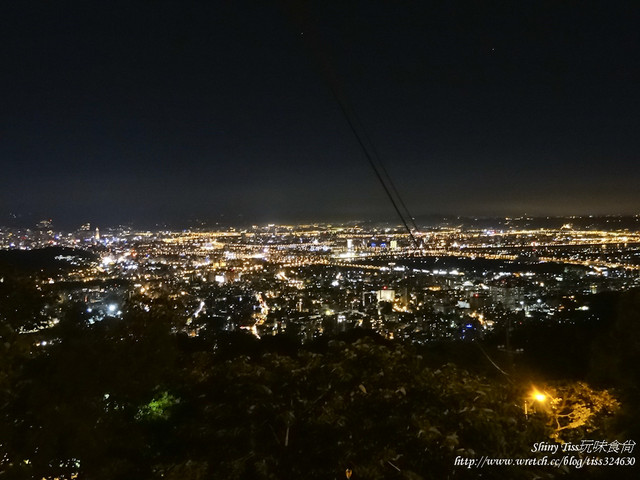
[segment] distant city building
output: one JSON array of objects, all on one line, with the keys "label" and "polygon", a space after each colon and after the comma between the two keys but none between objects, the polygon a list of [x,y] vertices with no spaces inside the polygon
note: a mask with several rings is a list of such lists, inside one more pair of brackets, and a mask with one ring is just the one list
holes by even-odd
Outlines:
[{"label": "distant city building", "polygon": [[378,302],[384,301],[389,302],[393,302],[395,298],[395,290],[391,289],[383,289],[377,291],[377,298]]}]

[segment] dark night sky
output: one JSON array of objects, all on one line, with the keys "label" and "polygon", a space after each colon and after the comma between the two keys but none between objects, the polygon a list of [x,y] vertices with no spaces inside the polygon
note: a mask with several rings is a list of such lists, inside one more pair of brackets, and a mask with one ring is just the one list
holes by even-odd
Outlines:
[{"label": "dark night sky", "polygon": [[0,9],[1,96],[0,111],[0,221],[12,213],[53,218],[57,224],[188,221],[192,219],[270,221],[394,218],[392,209],[331,94],[322,72],[333,71],[347,100],[353,107],[414,214],[575,214],[640,213],[640,3],[632,2],[524,1],[520,2],[334,1],[281,3],[265,1],[164,2],[131,0],[126,2],[2,2]]}]

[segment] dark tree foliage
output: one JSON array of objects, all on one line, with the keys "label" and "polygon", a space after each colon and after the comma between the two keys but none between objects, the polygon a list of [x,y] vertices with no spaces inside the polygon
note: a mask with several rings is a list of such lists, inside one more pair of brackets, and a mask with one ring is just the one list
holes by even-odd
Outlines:
[{"label": "dark tree foliage", "polygon": [[640,438],[640,422],[638,418],[638,405],[640,405],[640,332],[640,290],[634,290],[618,297],[611,310],[613,318],[610,327],[600,335],[591,347],[590,372],[590,380],[597,384],[616,387],[620,394],[623,406],[623,411],[620,421],[620,425],[627,433],[630,438]]},{"label": "dark tree foliage", "polygon": [[45,323],[45,317],[43,314],[43,309],[47,302],[47,297],[42,291],[35,288],[33,280],[27,277],[17,276],[8,276],[4,277],[0,275],[0,326],[2,330],[0,333],[4,338],[10,336],[12,332],[17,332],[23,329],[29,330],[40,326]]},{"label": "dark tree foliage", "polygon": [[[57,326],[37,335],[38,345],[32,342],[24,355],[15,356],[20,367],[5,372],[7,394],[1,406],[1,468],[9,478],[65,478],[110,479],[155,478],[178,479],[344,479],[346,468],[353,471],[352,479],[455,479],[478,478],[478,471],[453,464],[456,457],[532,458],[531,445],[549,439],[554,435],[551,419],[542,412],[524,417],[523,406],[526,385],[509,382],[502,376],[490,377],[429,357],[427,352],[353,331],[338,340],[317,342],[308,349],[296,349],[287,336],[260,341],[242,332],[194,339],[180,333],[180,323],[170,302],[156,302],[149,313],[129,306],[121,318],[109,318],[90,326],[82,308],[70,309]],[[483,478],[551,478],[565,471],[540,467],[500,467],[482,469]],[[597,438],[605,438],[604,425],[588,426],[599,429]],[[461,355],[456,360],[481,358]],[[578,439],[586,430],[571,433]]]}]

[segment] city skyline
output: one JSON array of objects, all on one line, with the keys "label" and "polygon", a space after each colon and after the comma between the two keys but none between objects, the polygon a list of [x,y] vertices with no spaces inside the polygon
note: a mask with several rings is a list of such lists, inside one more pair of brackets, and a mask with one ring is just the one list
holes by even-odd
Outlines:
[{"label": "city skyline", "polygon": [[251,3],[181,6],[166,3],[93,5],[16,4],[3,7],[5,69],[2,78],[7,94],[1,116],[0,162],[4,179],[0,202],[0,214],[51,218],[62,224],[176,223],[186,221],[270,222],[396,218],[332,94],[327,77],[338,85],[414,215],[569,215],[636,214],[640,210],[637,129],[639,118],[637,83],[638,8],[620,5],[579,9],[550,2],[510,9],[503,6],[442,5],[409,3],[401,7],[383,4]]}]

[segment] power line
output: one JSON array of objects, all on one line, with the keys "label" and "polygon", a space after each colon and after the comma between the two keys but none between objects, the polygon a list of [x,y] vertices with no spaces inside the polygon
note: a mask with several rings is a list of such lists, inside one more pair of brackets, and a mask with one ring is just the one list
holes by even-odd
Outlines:
[{"label": "power line", "polygon": [[332,63],[324,50],[317,34],[308,21],[305,14],[295,2],[286,2],[288,11],[293,17],[294,22],[304,31],[300,35],[313,57],[319,65],[322,75],[357,141],[374,173],[384,190],[395,211],[409,235],[412,245],[418,249],[418,244],[409,223],[411,223],[415,231],[419,230],[403,199],[382,162],[379,155],[362,124],[359,120],[353,108],[350,108],[345,95],[341,93],[339,77],[332,67]]},{"label": "power line", "polygon": [[[396,202],[390,189],[385,182],[383,177],[380,171],[377,167],[371,154],[367,148],[360,134],[355,126],[354,121],[349,114],[345,105],[334,89],[330,88],[343,113],[352,132],[356,138],[376,176],[377,177],[400,219],[402,223],[409,235],[414,248],[418,248],[418,244],[412,231],[398,205]],[[406,210],[406,206],[392,183],[391,182],[392,187],[396,192],[398,198]],[[389,180],[390,180],[388,173],[384,170]]]}]

